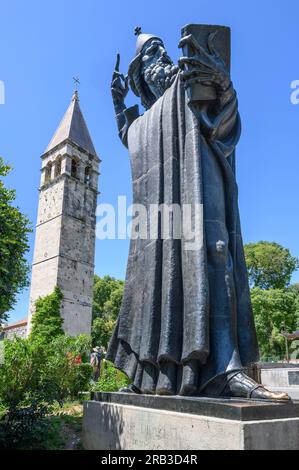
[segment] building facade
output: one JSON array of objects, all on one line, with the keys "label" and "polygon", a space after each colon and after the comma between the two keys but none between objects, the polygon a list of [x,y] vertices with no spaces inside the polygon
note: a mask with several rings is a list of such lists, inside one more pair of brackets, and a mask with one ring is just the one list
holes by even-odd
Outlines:
[{"label": "building facade", "polygon": [[66,333],[74,336],[83,333],[89,334],[91,330],[92,308],[92,298],[95,246],[95,230],[99,167],[100,161],[93,144],[80,107],[77,90],[73,95],[71,102],[56,132],[42,157],[41,179],[39,191],[39,202],[32,274],[27,333],[31,329],[31,320],[35,310],[35,302],[38,298],[52,293],[56,285],[60,287],[64,296],[61,309],[61,315],[64,321],[63,328]]},{"label": "building facade", "polygon": [[24,339],[27,337],[27,318],[24,319],[16,322],[14,322],[9,324],[5,324],[1,326],[0,331],[0,340],[7,339],[12,340],[16,337]]}]

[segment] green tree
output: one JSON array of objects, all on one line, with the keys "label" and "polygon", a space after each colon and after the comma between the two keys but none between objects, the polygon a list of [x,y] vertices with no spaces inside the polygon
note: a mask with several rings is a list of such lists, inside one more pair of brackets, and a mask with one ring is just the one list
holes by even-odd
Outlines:
[{"label": "green tree", "polygon": [[289,285],[293,273],[299,266],[298,259],[292,256],[289,250],[276,243],[272,242],[261,241],[257,243],[251,243],[244,246],[245,254],[250,284],[254,287],[258,287],[262,289],[283,289]]},{"label": "green tree", "polygon": [[[0,322],[7,319],[7,312],[15,305],[17,294],[28,285],[28,278],[29,266],[25,258],[25,255],[29,248],[28,243],[28,233],[31,231],[28,220],[14,204],[16,197],[15,191],[4,187],[4,182],[0,179]],[[0,156],[0,178],[5,177],[11,170],[10,166],[5,164]]]},{"label": "green tree", "polygon": [[93,321],[92,330],[92,340],[93,346],[101,346],[107,349],[114,328],[116,323],[114,319],[110,318],[106,318],[98,317]]},{"label": "green tree", "polygon": [[277,360],[285,357],[285,339],[279,334],[283,330],[290,332],[295,332],[297,320],[297,302],[296,293],[283,289],[272,289],[264,290],[256,287],[251,290],[251,298],[261,357],[261,358],[266,359],[272,358]]},{"label": "green tree", "polygon": [[116,320],[118,316],[120,309],[122,301],[123,296],[124,286],[123,284],[119,284],[121,285],[114,290],[113,290],[110,296],[110,299],[105,302],[103,309],[103,318],[106,318]]},{"label": "green tree", "polygon": [[[110,314],[110,313],[115,316],[115,309],[120,308],[120,306],[122,295],[122,291],[124,283],[122,280],[118,280],[112,277],[107,275],[102,278],[96,275],[94,276],[93,299],[93,318],[106,316]],[[112,305],[108,303],[106,302],[112,302]],[[118,292],[114,294],[115,290]]]},{"label": "green tree", "polygon": [[63,299],[63,295],[59,287],[55,287],[54,292],[47,296],[38,299],[35,304],[35,312],[32,318],[32,327],[30,335],[30,340],[41,341],[44,343],[50,343],[55,338],[64,334],[62,327],[63,323],[63,320],[60,315],[60,311],[61,303]]},{"label": "green tree", "polygon": [[101,278],[95,275],[94,290],[93,311],[92,340],[94,346],[103,346],[106,350],[113,331],[120,309],[123,296],[124,286],[124,282],[109,276],[105,276]]},{"label": "green tree", "polygon": [[283,330],[293,332],[296,328],[298,320],[298,295],[299,291],[293,286],[289,286],[292,274],[298,267],[298,259],[292,256],[289,250],[276,243],[262,241],[258,243],[251,243],[245,246],[245,253],[246,261],[250,283],[253,287],[251,290],[251,297],[260,351],[262,358],[282,359],[285,355],[285,339],[279,334]]},{"label": "green tree", "polygon": [[288,291],[291,292],[295,295],[296,300],[297,318],[297,324],[296,329],[299,329],[299,284],[293,284],[288,287]]}]

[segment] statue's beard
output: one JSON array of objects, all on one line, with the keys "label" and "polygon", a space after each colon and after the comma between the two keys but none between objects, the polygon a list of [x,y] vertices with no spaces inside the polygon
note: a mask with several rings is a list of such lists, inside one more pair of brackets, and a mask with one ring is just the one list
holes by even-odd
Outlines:
[{"label": "statue's beard", "polygon": [[171,86],[175,79],[179,70],[178,66],[172,63],[172,62],[168,56],[163,56],[158,59],[156,63],[149,65],[144,71],[144,77],[145,81],[150,87],[155,89],[155,94],[157,98],[163,95],[166,89],[167,89]]}]

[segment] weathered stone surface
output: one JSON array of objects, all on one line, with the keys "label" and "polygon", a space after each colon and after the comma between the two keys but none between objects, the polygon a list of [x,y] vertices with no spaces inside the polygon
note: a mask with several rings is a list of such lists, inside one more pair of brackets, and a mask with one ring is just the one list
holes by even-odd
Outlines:
[{"label": "weathered stone surface", "polygon": [[299,386],[299,383],[292,383],[292,377],[295,377],[291,374],[299,374],[299,365],[296,367],[287,367],[263,368],[260,369],[261,379],[266,386],[283,387],[287,387],[292,385]]},{"label": "weathered stone surface", "polygon": [[162,396],[144,395],[125,393],[106,393],[94,392],[92,395],[92,400],[101,402],[155,409],[159,410],[170,411],[227,419],[246,421],[280,419],[299,417],[299,404],[288,401],[283,402],[259,400],[235,399],[218,399],[198,397]]},{"label": "weathered stone surface", "polygon": [[218,418],[206,416],[125,405],[92,401],[84,402],[83,437],[83,442],[86,449],[95,450],[110,450],[114,449],[129,450],[268,450],[294,450],[299,448],[299,417],[282,419],[245,421]]},{"label": "weathered stone surface", "polygon": [[278,391],[278,390],[287,392],[292,399],[299,400],[299,364],[260,364],[259,367],[259,371],[260,379],[263,384],[270,389],[274,391]]}]

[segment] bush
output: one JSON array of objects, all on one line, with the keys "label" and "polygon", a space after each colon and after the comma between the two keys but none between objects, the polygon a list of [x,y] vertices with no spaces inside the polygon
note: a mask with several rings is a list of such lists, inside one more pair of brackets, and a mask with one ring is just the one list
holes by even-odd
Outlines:
[{"label": "bush", "polygon": [[56,386],[59,391],[58,396],[61,401],[67,398],[76,398],[79,392],[88,390],[90,381],[92,376],[92,366],[87,362],[91,348],[91,338],[86,335],[80,335],[77,337],[62,336],[57,338],[51,343],[50,348],[48,362],[48,371],[50,379]]},{"label": "bush", "polygon": [[103,361],[102,366],[100,379],[92,387],[92,391],[107,392],[114,392],[118,391],[121,387],[125,387],[129,385],[131,381],[124,373],[114,367],[113,364],[108,361]]},{"label": "bush", "polygon": [[9,449],[26,447],[33,441],[38,440],[42,437],[42,433],[46,430],[47,424],[44,419],[51,409],[48,405],[36,402],[32,402],[31,406],[24,406],[8,409],[0,421],[0,449]]},{"label": "bush", "polygon": [[64,332],[62,328],[63,320],[60,315],[61,303],[63,299],[63,295],[59,287],[56,287],[53,293],[37,300],[35,304],[35,312],[32,318],[32,327],[30,335],[30,339],[33,341],[41,341],[45,343],[49,343],[56,337],[64,335]]},{"label": "bush", "polygon": [[0,367],[0,401],[2,405],[8,408],[13,408],[23,404],[28,405],[30,400],[40,401],[53,402],[58,394],[54,384],[50,380],[48,374],[48,355],[45,350],[44,345],[38,342],[33,343],[27,339],[16,338],[12,341],[4,340],[4,363]]},{"label": "bush", "polygon": [[64,336],[57,337],[45,347],[45,343],[40,338],[33,341],[17,338],[12,341],[4,340],[4,364],[0,366],[0,448],[21,447],[36,434],[38,435],[46,424],[44,417],[51,412],[53,405],[58,401],[61,405],[63,400],[76,397],[80,391],[88,391],[92,374],[92,367],[86,363],[91,346],[91,338],[85,335],[81,335],[75,338]]},{"label": "bush", "polygon": [[32,436],[33,430],[41,427],[44,416],[51,411],[51,407],[57,397],[57,391],[56,384],[52,383],[47,373],[47,357],[43,345],[37,342],[34,344],[27,340],[16,338],[14,341],[4,341],[4,363],[0,367],[0,448],[7,448],[20,447],[28,439]]}]

